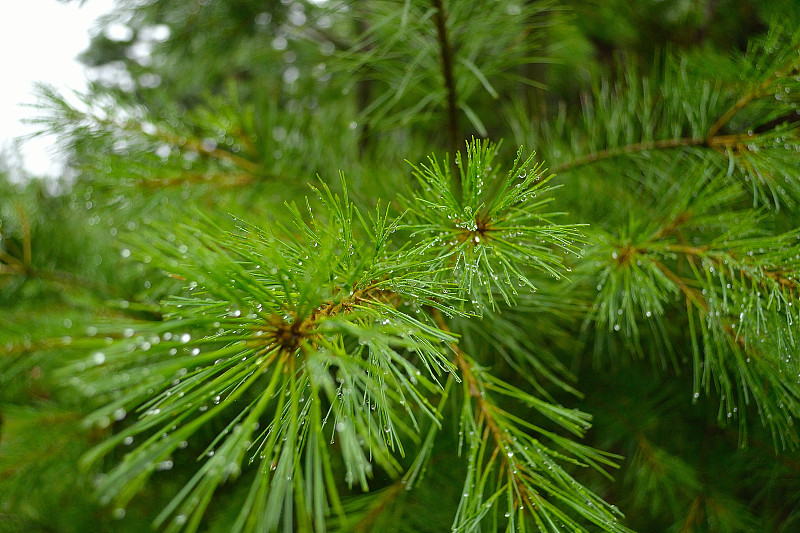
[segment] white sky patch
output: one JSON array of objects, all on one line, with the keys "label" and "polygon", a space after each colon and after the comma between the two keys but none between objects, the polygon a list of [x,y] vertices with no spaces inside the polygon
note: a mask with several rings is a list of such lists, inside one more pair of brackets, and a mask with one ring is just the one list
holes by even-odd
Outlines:
[{"label": "white sky patch", "polygon": [[20,153],[11,147],[13,139],[30,133],[34,128],[22,124],[21,120],[32,115],[35,111],[19,104],[34,102],[33,85],[37,81],[52,84],[62,91],[85,89],[86,70],[75,58],[89,46],[90,31],[96,18],[113,10],[114,0],[88,0],[81,6],[79,1],[64,4],[51,0],[3,0],[3,8],[0,17],[0,70],[3,74],[0,84],[0,147],[15,160],[21,161],[23,168],[35,176],[55,176],[59,174],[60,162],[54,161],[53,138],[44,138],[25,142]]}]

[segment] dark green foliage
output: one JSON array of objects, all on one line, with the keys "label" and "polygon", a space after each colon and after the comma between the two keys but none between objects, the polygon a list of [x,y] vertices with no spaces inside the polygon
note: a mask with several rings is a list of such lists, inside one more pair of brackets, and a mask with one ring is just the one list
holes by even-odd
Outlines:
[{"label": "dark green foliage", "polygon": [[124,1],[103,23],[127,26],[131,39],[100,32],[83,58],[102,72],[85,95],[61,95],[44,85],[34,121],[57,137],[71,174],[56,183],[13,184],[0,174],[0,531],[374,531],[562,531],[789,532],[798,529],[799,378],[800,168],[800,14],[793,2],[511,2],[442,1],[286,2]]}]

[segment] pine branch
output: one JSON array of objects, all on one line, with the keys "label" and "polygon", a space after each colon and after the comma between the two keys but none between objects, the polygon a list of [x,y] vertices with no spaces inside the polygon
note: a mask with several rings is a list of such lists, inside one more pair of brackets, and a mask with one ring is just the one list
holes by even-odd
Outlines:
[{"label": "pine branch", "polygon": [[14,241],[0,229],[0,276],[28,278],[58,283],[68,287],[89,289],[100,294],[120,294],[117,290],[105,283],[69,272],[53,268],[39,268],[33,264],[33,248],[32,229],[29,215],[22,203],[16,203],[14,207],[20,232],[19,239],[22,245],[21,251],[14,245]]},{"label": "pine branch", "polygon": [[23,250],[23,264],[27,266],[31,265],[32,256],[31,249],[31,229],[29,220],[26,212],[24,208],[21,204],[17,204],[17,212],[21,226]]},{"label": "pine branch", "polygon": [[440,164],[435,158],[429,158],[429,164],[415,167],[415,176],[420,186],[413,199],[403,198],[403,207],[408,210],[409,226],[413,236],[421,240],[421,251],[436,250],[440,269],[453,269],[460,289],[473,309],[479,313],[497,307],[497,295],[507,304],[511,304],[520,287],[536,292],[536,286],[522,266],[547,274],[558,280],[565,271],[561,255],[545,244],[551,244],[563,254],[580,254],[576,242],[581,240],[580,225],[558,225],[551,221],[561,213],[546,213],[542,210],[550,203],[552,188],[546,186],[551,176],[545,176],[542,166],[533,164],[533,155],[523,160],[521,149],[504,179],[500,177],[500,167],[493,163],[499,148],[491,143],[473,140],[468,146],[466,158],[456,155],[463,195],[458,200],[451,189],[451,183],[459,180],[451,176],[449,166]]},{"label": "pine branch", "polygon": [[[162,251],[168,272],[202,286],[201,298],[177,298],[163,305],[166,322],[138,326],[138,335],[95,354],[85,364],[93,364],[100,379],[112,368],[141,376],[141,381],[91,418],[105,417],[140,401],[143,418],[93,451],[86,459],[91,463],[125,440],[144,435],[147,440],[110,473],[102,488],[103,497],[127,501],[150,474],[142,465],[171,463],[170,456],[198,429],[218,419],[239,399],[247,405],[205,450],[209,458],[193,479],[162,512],[159,523],[174,515],[167,530],[196,529],[215,487],[240,473],[247,452],[255,447],[258,464],[251,501],[244,508],[235,530],[272,529],[295,514],[300,521],[309,519],[322,528],[329,507],[340,508],[326,445],[318,437],[325,428],[334,427],[346,469],[346,482],[367,489],[373,461],[392,477],[400,472],[393,452],[405,453],[400,435],[414,440],[419,429],[414,410],[438,423],[438,413],[423,394],[438,390],[436,375],[450,368],[436,344],[453,340],[451,336],[385,304],[386,298],[412,298],[458,314],[441,302],[433,302],[412,279],[421,266],[385,249],[398,224],[378,209],[370,222],[357,212],[346,196],[342,201],[325,186],[318,191],[327,210],[326,223],[309,213],[310,223],[299,218],[294,221],[302,236],[280,240],[259,228],[244,225],[238,234],[227,236],[211,225],[198,234],[195,226],[173,227],[188,244],[178,248],[150,236],[144,241]],[[313,480],[312,486],[328,487],[322,492],[300,492],[316,509],[308,519],[301,507],[288,514],[278,509],[291,503],[292,494],[306,479]],[[191,339],[191,333],[173,333],[174,328],[222,328],[224,332]],[[370,238],[366,246],[355,244],[353,221],[360,221]],[[254,424],[271,412],[272,420],[264,434],[254,434]],[[99,380],[94,386],[108,395],[122,385]],[[306,461],[314,461],[318,467],[306,469],[295,458],[305,449]],[[266,522],[255,519],[264,508],[271,511]],[[417,364],[428,370],[434,382],[419,374]],[[323,397],[332,407],[327,415],[320,409]],[[433,283],[438,299],[442,299],[441,284]],[[154,399],[147,391],[153,386],[161,391]],[[179,263],[190,250],[194,260]],[[178,371],[179,379],[161,382]],[[164,430],[171,438],[156,438]],[[265,379],[263,392],[256,385]],[[192,504],[195,497],[206,503]],[[386,275],[397,268],[399,275]]]},{"label": "pine branch", "polygon": [[[800,519],[795,454],[775,451],[800,447],[800,336],[800,232],[797,228],[800,79],[800,32],[788,5],[753,8],[751,23],[722,38],[706,34],[701,51],[679,46],[643,76],[634,65],[643,58],[639,47],[616,69],[592,49],[611,33],[635,36],[644,27],[676,28],[617,2],[619,10],[578,9],[575,20],[551,0],[479,2],[437,0],[268,3],[222,0],[197,7],[175,0],[154,0],[108,17],[133,30],[133,41],[115,41],[111,31],[99,33],[87,60],[124,68],[134,91],[105,79],[72,101],[43,86],[39,126],[57,135],[69,162],[70,181],[22,186],[9,181],[0,161],[0,307],[9,309],[10,327],[0,328],[2,400],[0,509],[13,527],[139,531],[153,521],[165,533],[308,531],[463,532],[625,531],[616,502],[642,532],[712,527],[728,531],[793,530]],[[520,150],[510,166],[501,147],[474,140],[458,152],[465,131],[508,136],[510,125],[518,145],[536,146],[539,160],[568,175],[559,190],[544,166]],[[531,120],[531,87],[552,87],[551,100],[573,101],[583,78],[596,82],[581,102]],[[780,14],[743,54],[723,59],[716,45],[748,37],[768,10]],[[351,180],[317,185],[307,200],[299,191],[307,177],[346,167]],[[88,413],[81,429],[73,418],[48,428],[50,405]],[[432,156],[405,173],[402,157],[418,162],[434,143],[447,147],[448,161]],[[688,10],[729,29],[739,15]],[[134,292],[115,312],[95,296]],[[87,476],[93,476],[100,506],[89,500]],[[624,469],[617,484],[607,474],[620,462]],[[136,59],[146,44],[154,61]],[[110,244],[124,242],[122,263]]]},{"label": "pine branch", "polygon": [[[630,530],[618,524],[615,509],[606,507],[598,497],[580,485],[552,460],[559,459],[600,469],[602,465],[613,466],[610,457],[562,438],[500,408],[491,399],[490,392],[496,392],[526,403],[574,434],[581,435],[588,422],[588,415],[543,402],[484,373],[454,342],[450,346],[463,379],[465,405],[462,412],[462,435],[469,448],[469,470],[465,484],[465,490],[453,527],[455,531],[476,531],[487,514],[487,508],[499,509],[499,497],[505,497],[507,528],[512,531],[523,528],[526,522],[532,523],[541,531],[559,531],[563,526],[579,531],[588,531],[564,513],[556,502],[563,503],[604,530],[625,532]],[[546,447],[538,439],[527,434],[524,430],[533,431],[563,447],[565,453],[576,455],[574,459]],[[441,313],[434,309],[432,313],[441,330],[450,331]],[[494,530],[499,530],[499,515],[495,510],[491,522]],[[549,493],[551,500],[543,496],[541,492]],[[490,495],[483,495],[488,488]],[[580,505],[576,498],[580,494]]]},{"label": "pine branch", "polygon": [[[725,403],[720,412],[722,421],[741,413],[741,427],[745,430],[743,409],[752,400],[758,405],[764,423],[772,429],[775,444],[791,448],[797,446],[798,436],[789,420],[800,407],[800,397],[783,375],[793,375],[795,363],[792,357],[797,341],[791,329],[799,317],[795,303],[798,297],[796,280],[798,247],[796,232],[776,236],[735,239],[736,231],[742,228],[726,227],[732,233],[705,245],[689,246],[672,242],[672,235],[680,230],[681,225],[702,224],[703,214],[696,212],[697,221],[685,215],[685,207],[678,203],[673,209],[677,214],[640,241],[617,246],[612,254],[614,262],[603,277],[593,316],[600,324],[614,325],[612,334],[619,330],[622,321],[633,339],[638,338],[637,319],[645,314],[649,321],[661,322],[668,294],[680,293],[685,299],[695,362],[695,398],[699,397],[701,383],[707,388],[713,380]],[[674,262],[677,255],[689,266],[689,278],[679,274],[664,261]],[[704,196],[715,197],[712,186],[706,185],[704,193],[692,199],[704,206]],[[707,326],[699,331],[694,323],[695,312]],[[764,331],[770,331],[770,343],[765,345]],[[636,272],[652,271],[649,278]]]},{"label": "pine branch", "polygon": [[[800,139],[792,96],[798,88],[798,60],[795,51],[800,44],[800,34],[793,28],[783,29],[776,25],[767,37],[756,45],[724,75],[737,77],[728,83],[698,76],[704,67],[666,57],[662,68],[653,73],[653,80],[641,79],[636,69],[628,65],[621,81],[604,80],[583,98],[583,118],[580,124],[569,123],[566,113],[557,117],[555,127],[543,126],[543,139],[531,139],[532,144],[550,143],[551,147],[544,157],[552,162],[563,161],[553,167],[555,171],[564,173],[593,164],[614,160],[617,165],[629,164],[632,168],[661,152],[675,160],[675,153],[689,153],[695,159],[729,164],[728,178],[752,190],[757,202],[778,207],[800,201],[800,191],[791,179],[794,158]],[[719,134],[735,117],[740,117],[732,134]]]}]

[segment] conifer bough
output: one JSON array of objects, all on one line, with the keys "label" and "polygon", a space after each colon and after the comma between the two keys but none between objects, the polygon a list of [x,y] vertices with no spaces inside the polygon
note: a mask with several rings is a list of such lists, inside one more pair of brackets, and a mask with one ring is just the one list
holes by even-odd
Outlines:
[{"label": "conifer bough", "polygon": [[[602,74],[608,58],[589,43],[599,37],[591,22],[614,20],[612,33],[641,33],[620,3],[571,3],[575,18],[546,1],[273,2],[194,2],[162,0],[123,4],[118,17],[134,29],[134,41],[113,43],[98,35],[94,59],[119,58],[141,86],[132,93],[101,81],[73,100],[42,86],[39,124],[58,137],[75,177],[61,195],[36,182],[18,188],[0,167],[0,530],[141,531],[155,525],[163,531],[468,532],[643,531],[795,532],[800,525],[798,336],[800,91],[800,14],[793,2],[748,0],[768,29],[731,57],[721,36],[731,3],[658,2],[663,12],[701,14],[697,49],[623,56],[615,73]],[[472,131],[536,149],[536,159],[476,140],[456,155],[457,143]],[[287,199],[305,197],[304,179],[346,168],[349,179],[317,186],[307,199],[275,208]],[[162,43],[146,42],[163,23],[172,34]],[[149,66],[135,60],[143,45],[154,48]],[[452,152],[419,163],[434,145]],[[85,485],[94,475],[102,509]]]},{"label": "conifer bough", "polygon": [[[91,464],[121,445],[131,450],[101,478],[99,489],[103,499],[123,506],[156,470],[168,469],[190,440],[200,439],[205,425],[221,428],[200,455],[201,467],[156,519],[168,531],[195,530],[219,485],[236,480],[250,485],[233,531],[270,531],[280,527],[322,530],[333,514],[345,529],[360,517],[345,513],[340,493],[367,489],[374,483],[413,490],[436,451],[438,432],[456,429],[442,420],[455,415],[466,479],[453,530],[468,532],[492,513],[512,531],[526,523],[541,529],[581,528],[583,520],[609,531],[627,531],[616,522],[620,513],[573,479],[570,466],[610,467],[615,457],[574,442],[558,430],[580,437],[589,426],[590,415],[536,397],[493,376],[460,346],[445,317],[472,319],[497,311],[497,297],[512,305],[518,292],[535,290],[535,275],[561,276],[563,253],[578,253],[579,227],[553,223],[558,213],[546,212],[552,192],[541,166],[519,156],[504,177],[496,163],[497,147],[487,142],[472,141],[465,157],[456,157],[464,197],[456,199],[448,167],[434,160],[415,168],[418,186],[402,199],[403,212],[395,218],[381,204],[365,216],[350,202],[344,178],[341,197],[323,184],[317,191],[322,209],[289,205],[293,223],[268,230],[236,220],[237,228],[230,232],[201,217],[170,229],[157,227],[141,242],[157,248],[164,272],[188,284],[184,293],[162,303],[163,321],[136,324],[121,339],[79,363],[81,379],[112,400],[90,417],[94,422],[135,414],[136,419],[90,452],[84,461]],[[541,423],[527,416],[535,412]]]}]

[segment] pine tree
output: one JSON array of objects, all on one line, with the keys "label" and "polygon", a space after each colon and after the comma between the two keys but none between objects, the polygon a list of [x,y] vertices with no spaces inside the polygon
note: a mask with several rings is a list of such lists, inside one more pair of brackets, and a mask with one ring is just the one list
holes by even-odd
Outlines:
[{"label": "pine tree", "polygon": [[82,58],[100,73],[87,94],[63,95],[44,85],[31,119],[56,136],[69,165],[59,182],[14,183],[0,170],[0,531],[342,532],[793,531],[800,527],[798,461],[800,397],[798,276],[800,272],[800,12],[793,2],[659,2],[445,1],[280,2],[155,0],[121,3],[103,23],[131,28],[130,40],[100,32]]}]

